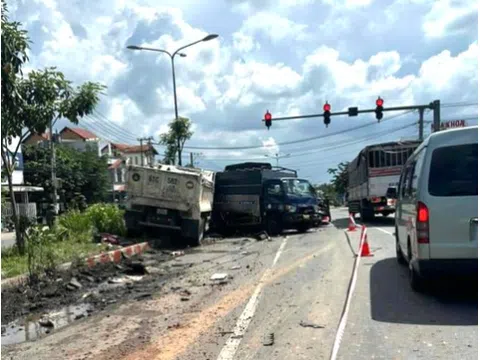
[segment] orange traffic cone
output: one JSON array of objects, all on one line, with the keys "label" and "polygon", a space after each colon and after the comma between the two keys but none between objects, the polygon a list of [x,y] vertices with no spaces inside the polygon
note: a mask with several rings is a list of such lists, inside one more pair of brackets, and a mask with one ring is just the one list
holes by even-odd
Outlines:
[{"label": "orange traffic cone", "polygon": [[364,237],[364,241],[361,250],[361,257],[369,257],[374,255],[370,253],[370,250],[367,237],[366,231],[365,230]]},{"label": "orange traffic cone", "polygon": [[348,230],[349,232],[353,232],[356,231],[356,227],[355,223],[353,219],[353,215],[351,214],[350,213],[349,219]]}]

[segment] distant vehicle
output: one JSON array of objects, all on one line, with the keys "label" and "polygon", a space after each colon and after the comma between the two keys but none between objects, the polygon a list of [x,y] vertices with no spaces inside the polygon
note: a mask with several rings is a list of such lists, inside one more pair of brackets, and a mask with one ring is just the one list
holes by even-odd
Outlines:
[{"label": "distant vehicle", "polygon": [[127,184],[126,188],[127,194],[125,218],[127,230],[132,234],[136,234],[147,228],[168,229],[178,231],[181,235],[184,244],[195,246],[200,245],[208,226],[212,209],[214,185],[214,173],[206,170],[169,165],[160,165],[156,168],[136,166],[129,166],[127,170]]},{"label": "distant vehicle", "polygon": [[398,189],[398,199],[395,217],[395,227],[397,260],[401,263],[408,262],[410,285],[416,291],[420,291],[429,277],[445,274],[478,275],[478,126],[467,128],[443,131],[433,134],[424,141],[408,160],[402,172]]},{"label": "distant vehicle", "polygon": [[362,221],[372,221],[377,213],[386,216],[395,213],[395,199],[391,197],[392,189],[398,186],[399,177],[403,166],[406,162],[408,158],[415,150],[421,141],[403,141],[401,142],[393,142],[371,145],[364,148],[352,162],[350,162],[347,168],[348,176],[348,208],[350,213],[356,214],[360,214]]},{"label": "distant vehicle", "polygon": [[212,225],[218,232],[227,234],[234,228],[250,226],[262,226],[269,235],[278,235],[285,229],[296,229],[301,232],[305,232],[319,222],[317,199],[315,190],[311,184],[306,180],[298,178],[295,170],[278,167],[273,167],[268,163],[243,163],[226,166],[223,172],[216,173],[214,204],[212,216]]}]

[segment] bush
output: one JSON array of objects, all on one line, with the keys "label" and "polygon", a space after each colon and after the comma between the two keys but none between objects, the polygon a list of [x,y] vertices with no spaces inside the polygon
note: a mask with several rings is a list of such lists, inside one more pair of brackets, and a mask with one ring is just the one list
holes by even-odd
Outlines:
[{"label": "bush", "polygon": [[56,222],[55,231],[58,240],[67,241],[81,242],[82,243],[87,242],[91,242],[93,237],[93,225],[91,220],[88,215],[77,210],[71,210],[59,216],[58,216]]},{"label": "bush", "polygon": [[52,251],[52,245],[56,240],[56,236],[55,231],[43,226],[32,226],[27,230],[26,235],[27,264],[29,276],[31,281],[38,279],[44,272],[48,272],[54,270],[58,260],[54,251]]},{"label": "bush", "polygon": [[120,209],[116,205],[112,204],[103,204],[99,203],[91,206],[86,210],[86,214],[90,220],[95,229],[99,232],[104,233],[108,233],[118,235],[123,235],[126,233],[126,229],[124,221],[124,211]]}]

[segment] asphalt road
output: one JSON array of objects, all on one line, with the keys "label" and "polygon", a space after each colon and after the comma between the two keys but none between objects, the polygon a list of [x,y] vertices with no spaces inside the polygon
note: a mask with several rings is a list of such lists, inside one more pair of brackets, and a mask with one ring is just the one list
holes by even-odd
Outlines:
[{"label": "asphalt road", "polygon": [[[228,239],[190,251],[184,256],[172,261],[169,266],[184,266],[188,270],[181,277],[169,280],[153,299],[117,306],[33,343],[26,343],[2,349],[2,353],[14,359],[163,359],[193,360],[202,359],[218,360],[241,359],[328,359],[344,304],[354,262],[353,250],[358,248],[359,232],[350,233],[351,249],[343,230],[348,226],[346,209],[332,210],[334,224],[305,234],[292,233],[267,241]],[[478,359],[477,291],[466,291],[464,287],[437,291],[421,295],[413,293],[408,284],[406,269],[396,264],[393,233],[393,219],[380,219],[368,225],[368,240],[374,256],[361,258],[356,286],[339,352],[339,359]],[[212,285],[210,278],[214,273],[225,273],[231,276],[225,285]],[[191,293],[191,301],[182,302],[174,287],[188,289]]]}]

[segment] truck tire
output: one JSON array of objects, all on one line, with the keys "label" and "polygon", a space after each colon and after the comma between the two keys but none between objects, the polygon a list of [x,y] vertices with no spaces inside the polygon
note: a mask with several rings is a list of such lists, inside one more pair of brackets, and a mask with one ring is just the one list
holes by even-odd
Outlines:
[{"label": "truck tire", "polygon": [[206,225],[206,221],[203,217],[199,222],[198,226],[197,235],[196,237],[192,237],[188,239],[188,244],[192,247],[196,247],[201,245],[204,237]]},{"label": "truck tire", "polygon": [[365,206],[362,204],[360,211],[360,215],[362,222],[370,222],[374,220],[374,216],[375,216],[373,209],[372,210],[369,206]]},{"label": "truck tire", "polygon": [[296,229],[298,232],[299,233],[306,233],[310,228],[310,226],[306,224],[301,224],[303,225],[299,225]]},{"label": "truck tire", "polygon": [[265,222],[265,229],[269,236],[277,236],[281,234],[282,230],[283,230],[280,222],[276,216],[272,215],[268,215]]}]

